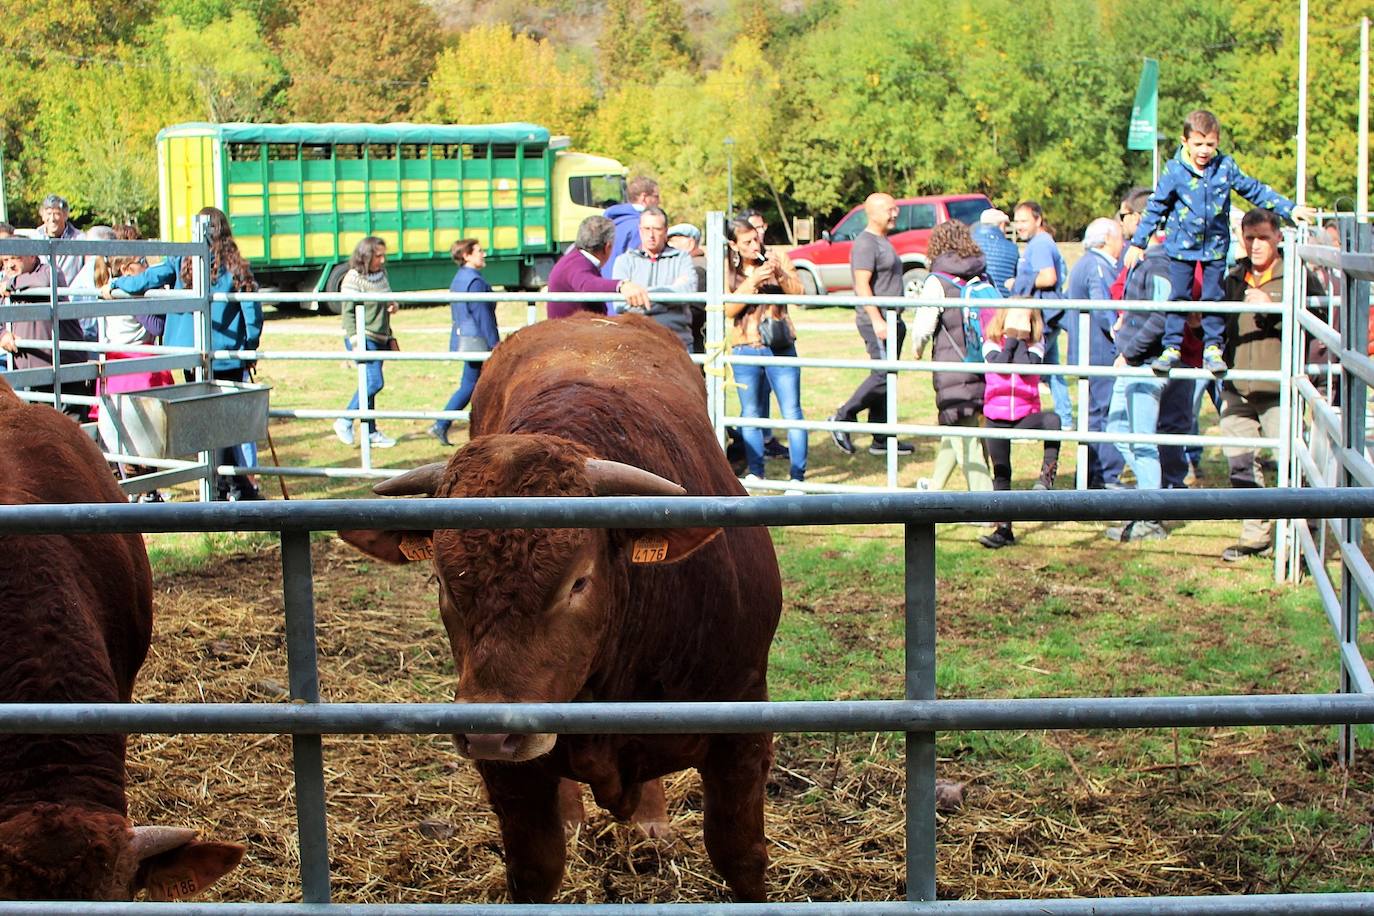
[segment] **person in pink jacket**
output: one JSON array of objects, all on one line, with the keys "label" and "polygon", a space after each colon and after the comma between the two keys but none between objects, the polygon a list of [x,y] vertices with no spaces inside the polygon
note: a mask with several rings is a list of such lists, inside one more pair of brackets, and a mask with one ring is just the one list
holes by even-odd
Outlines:
[{"label": "person in pink jacket", "polygon": [[[1061,429],[1060,419],[1054,412],[1042,410],[1039,391],[1040,376],[988,372],[986,376],[983,405],[984,425],[988,427],[1057,431]],[[983,309],[979,317],[984,327],[983,352],[986,363],[1013,365],[1039,365],[1044,362],[1045,346],[1043,319],[1038,308]],[[986,442],[995,492],[1011,489],[1011,440],[990,438]],[[1042,471],[1033,489],[1052,489],[1055,481],[1060,442],[1045,441]],[[998,549],[1015,543],[1011,522],[1001,522],[992,533],[979,537],[980,544],[990,549]]]}]

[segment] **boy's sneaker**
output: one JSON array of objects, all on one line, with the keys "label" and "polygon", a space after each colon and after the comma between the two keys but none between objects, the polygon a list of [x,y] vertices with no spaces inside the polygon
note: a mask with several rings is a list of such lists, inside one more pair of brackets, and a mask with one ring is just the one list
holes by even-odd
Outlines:
[{"label": "boy's sneaker", "polygon": [[[868,449],[869,454],[876,456],[885,456],[888,451],[886,440],[880,441],[875,439]],[[896,446],[896,453],[900,456],[908,456],[913,454],[914,448],[909,442],[897,441]]]},{"label": "boy's sneaker", "polygon": [[789,449],[781,444],[775,436],[764,443],[764,455],[766,459],[790,459],[790,454]]},{"label": "boy's sneaker", "polygon": [[1158,540],[1167,538],[1169,534],[1168,530],[1161,523],[1154,521],[1134,521],[1121,540],[1125,542],[1132,542],[1148,540]]},{"label": "boy's sneaker", "polygon": [[379,430],[374,430],[369,436],[369,442],[372,448],[390,448],[396,446],[396,440],[387,436]]},{"label": "boy's sneaker", "polygon": [[1150,363],[1150,367],[1154,373],[1164,375],[1181,363],[1181,354],[1179,348],[1169,347],[1164,349],[1162,353]]},{"label": "boy's sneaker", "polygon": [[334,421],[333,428],[335,436],[345,445],[352,446],[355,444],[355,439],[352,419],[340,418]]},{"label": "boy's sneaker", "polygon": [[1227,371],[1228,367],[1223,357],[1221,348],[1215,345],[1211,345],[1204,348],[1202,367],[1206,371],[1215,375],[1221,375]]}]

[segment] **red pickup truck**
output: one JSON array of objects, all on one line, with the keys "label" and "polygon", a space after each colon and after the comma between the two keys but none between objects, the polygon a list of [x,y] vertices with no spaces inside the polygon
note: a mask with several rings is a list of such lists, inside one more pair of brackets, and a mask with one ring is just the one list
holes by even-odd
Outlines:
[{"label": "red pickup truck", "polygon": [[[899,210],[896,227],[889,236],[903,263],[905,289],[909,295],[914,294],[925,280],[928,264],[925,254],[931,229],[939,223],[953,218],[970,225],[976,224],[982,212],[993,206],[985,196],[978,194],[958,194],[897,199]],[[819,240],[790,250],[789,255],[808,295],[852,292],[850,253],[853,241],[866,225],[863,206],[853,209]]]}]

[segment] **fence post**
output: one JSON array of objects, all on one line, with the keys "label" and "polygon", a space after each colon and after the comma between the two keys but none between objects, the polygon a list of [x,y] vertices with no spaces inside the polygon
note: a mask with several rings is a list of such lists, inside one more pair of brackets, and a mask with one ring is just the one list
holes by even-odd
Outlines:
[{"label": "fence post", "polygon": [[[1362,454],[1366,452],[1366,418],[1368,387],[1357,373],[1349,371],[1341,373],[1341,403],[1342,447]],[[1342,348],[1361,353],[1367,352],[1370,282],[1345,274],[1345,294],[1341,312]],[[1357,644],[1361,592],[1348,564],[1343,558],[1341,592],[1341,648]],[[1365,252],[1373,250],[1374,228],[1368,223],[1356,223],[1351,234],[1343,233],[1344,249]],[[1342,553],[1348,550],[1357,555],[1361,553],[1363,518],[1342,519]],[[1340,727],[1339,760],[1344,767],[1353,764],[1356,747],[1355,728],[1348,724]],[[1341,652],[1340,691],[1345,694],[1359,691],[1346,666]],[[1344,487],[1360,486],[1358,482],[1341,461],[1338,485]]]},{"label": "fence post", "polygon": [[[1299,275],[1306,270],[1296,253],[1300,237],[1292,230],[1285,229],[1283,250],[1284,290],[1282,301],[1280,363],[1278,448],[1277,452],[1276,483],[1279,488],[1287,488],[1290,478],[1289,473],[1292,456],[1290,437],[1296,428],[1293,423],[1293,391],[1297,374],[1301,372],[1302,360],[1295,361],[1295,339],[1302,337],[1297,327],[1296,306],[1298,296],[1305,294],[1306,286]],[[1282,582],[1286,579],[1285,561],[1291,525],[1296,521],[1292,519],[1275,519],[1273,527],[1273,558],[1275,583]]]},{"label": "fence post", "polygon": [[720,448],[726,448],[725,401],[726,374],[728,370],[724,313],[723,306],[725,253],[724,226],[724,214],[718,210],[707,213],[706,228],[706,338],[705,343],[706,359],[704,366],[708,397],[708,411]]},{"label": "fence post", "polygon": [[[368,303],[361,301],[354,301],[355,327],[354,352],[363,355],[367,353],[366,320],[365,310]],[[358,418],[357,440],[360,447],[360,461],[363,469],[371,470],[371,441],[366,419]],[[357,361],[357,400],[359,411],[368,411],[366,390],[369,365],[367,361]],[[353,422],[351,417],[349,423]]]},{"label": "fence post", "polygon": [[[319,703],[313,584],[309,531],[281,532],[283,586],[290,695],[293,702]],[[330,880],[321,735],[293,735],[292,744],[301,868],[302,900],[306,903],[330,903]]]},{"label": "fence post", "polygon": [[[1087,376],[1080,374],[1077,380],[1078,411],[1075,424],[1080,436],[1076,451],[1075,489],[1086,490],[1088,486],[1089,459],[1088,454],[1090,446],[1082,440],[1081,434],[1089,431],[1090,419],[1090,387],[1091,381]],[[1090,344],[1091,326],[1094,314],[1092,310],[1078,310],[1077,347],[1075,366],[1080,369],[1090,364]],[[1084,252],[1084,257],[1090,256],[1092,252]]]},{"label": "fence post", "polygon": [[[884,348],[886,360],[897,360],[900,354],[899,346],[901,338],[897,323],[902,320],[902,311],[889,306],[884,309],[887,326],[887,337]],[[898,468],[898,443],[896,435],[890,433],[885,436],[886,452],[886,466],[887,484],[889,488],[896,489]],[[899,376],[896,372],[888,371],[886,375],[886,424],[897,423],[897,384]]]},{"label": "fence post", "polygon": [[[194,322],[193,342],[200,358],[199,364],[194,371],[195,381],[209,381],[213,379],[212,340],[212,321],[213,293],[210,287],[209,268],[211,261],[208,217],[198,216],[193,219],[192,230],[192,241],[203,247],[202,251],[192,258],[192,295],[200,300]],[[200,499],[203,503],[210,500],[217,483],[215,452],[206,450],[199,453],[199,459],[205,467],[206,472],[200,483]]]},{"label": "fence post", "polygon": [[[935,527],[931,524],[908,524],[904,526],[905,578],[905,698],[909,700],[932,700],[936,693],[936,553]],[[936,736],[934,731],[906,732],[906,876],[908,901],[930,901],[936,898],[936,831],[935,798]]]},{"label": "fence post", "polygon": [[[55,240],[48,236],[49,296],[50,315],[51,321],[50,330],[51,352],[53,407],[59,413],[63,411],[63,397],[61,375],[60,309],[58,291],[59,286],[58,279],[59,273],[56,254],[53,249]],[[64,278],[64,284],[70,284],[71,278]]]}]

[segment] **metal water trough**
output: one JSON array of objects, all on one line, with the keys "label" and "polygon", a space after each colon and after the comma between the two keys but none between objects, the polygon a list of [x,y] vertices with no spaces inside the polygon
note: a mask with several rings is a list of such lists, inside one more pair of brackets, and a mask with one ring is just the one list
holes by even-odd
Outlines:
[{"label": "metal water trough", "polygon": [[185,383],[115,394],[103,399],[99,425],[100,437],[108,446],[124,454],[150,458],[174,458],[261,439],[266,435],[270,386],[222,381]]}]

